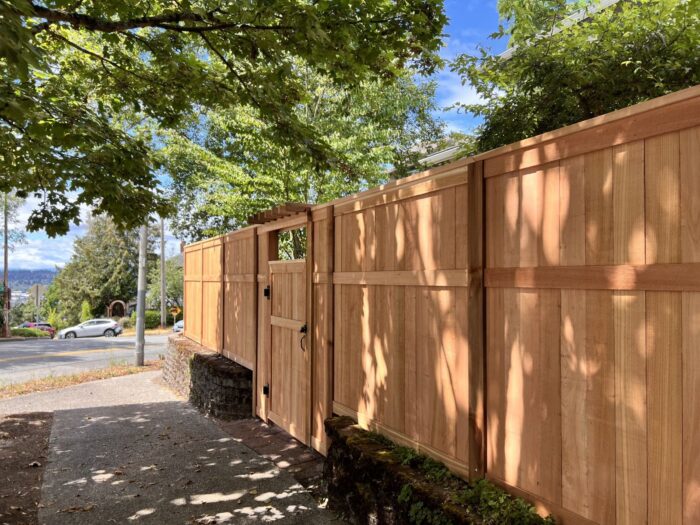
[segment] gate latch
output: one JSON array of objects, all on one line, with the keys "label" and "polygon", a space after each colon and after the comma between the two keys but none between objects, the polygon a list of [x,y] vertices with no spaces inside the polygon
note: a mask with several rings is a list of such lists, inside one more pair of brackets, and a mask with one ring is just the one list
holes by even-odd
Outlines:
[{"label": "gate latch", "polygon": [[264,288],[263,293],[264,297],[270,300],[271,296],[271,289],[269,285]]},{"label": "gate latch", "polygon": [[307,324],[305,324],[300,328],[299,332],[303,334],[305,334],[309,331],[308,330]]}]

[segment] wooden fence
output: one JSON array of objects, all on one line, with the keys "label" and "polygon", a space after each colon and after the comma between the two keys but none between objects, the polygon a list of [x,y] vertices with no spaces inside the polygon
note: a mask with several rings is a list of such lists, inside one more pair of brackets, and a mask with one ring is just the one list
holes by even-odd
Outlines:
[{"label": "wooden fence", "polygon": [[594,523],[700,523],[700,292],[700,158],[700,101],[697,88],[588,122],[482,156],[486,185],[487,321],[487,383],[488,473],[492,477],[542,499],[562,513],[583,517]]},{"label": "wooden fence", "polygon": [[[700,523],[700,87],[696,87],[404,179],[311,209],[306,218],[309,236],[307,321],[311,337],[308,383],[308,443],[325,452],[322,420],[332,413],[350,415],[362,424],[446,462],[454,471],[473,477],[484,476],[531,500],[566,524]],[[268,263],[278,257],[274,232],[290,222],[278,221],[216,239],[188,246],[185,252],[185,335],[223,352],[257,372],[257,414],[267,418],[264,384],[270,387],[269,306],[262,293],[269,281]],[[248,296],[221,284],[247,282]],[[230,266],[237,256],[251,262],[246,268]],[[244,247],[228,242],[238,236],[250,239]]]}]

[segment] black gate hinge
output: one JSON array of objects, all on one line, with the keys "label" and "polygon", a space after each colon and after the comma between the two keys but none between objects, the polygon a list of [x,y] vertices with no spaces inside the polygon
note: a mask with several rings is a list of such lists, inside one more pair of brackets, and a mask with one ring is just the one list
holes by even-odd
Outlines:
[{"label": "black gate hinge", "polygon": [[264,396],[269,397],[270,393],[270,386],[269,384],[265,384],[263,387],[263,395],[266,395]]},{"label": "black gate hinge", "polygon": [[263,293],[264,297],[270,300],[271,296],[271,289],[269,285],[264,288]]}]

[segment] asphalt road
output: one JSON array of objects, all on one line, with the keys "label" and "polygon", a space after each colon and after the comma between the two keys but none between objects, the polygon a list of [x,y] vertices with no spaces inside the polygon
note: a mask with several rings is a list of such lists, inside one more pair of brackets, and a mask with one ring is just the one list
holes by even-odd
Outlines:
[{"label": "asphalt road", "polygon": [[[83,371],[104,368],[114,364],[126,364],[134,362],[135,352],[135,338],[121,336],[112,338],[99,337],[74,339],[70,340],[48,339],[0,342],[0,385],[15,383],[42,377],[72,374]],[[164,353],[168,335],[146,335],[145,360],[156,359]]]}]

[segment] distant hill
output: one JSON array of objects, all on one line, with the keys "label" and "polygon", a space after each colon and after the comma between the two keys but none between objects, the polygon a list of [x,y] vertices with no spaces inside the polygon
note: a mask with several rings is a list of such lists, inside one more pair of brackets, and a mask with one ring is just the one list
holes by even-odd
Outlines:
[{"label": "distant hill", "polygon": [[[56,270],[51,269],[35,270],[11,270],[9,272],[9,286],[14,291],[27,291],[32,285],[37,284],[49,285],[53,280],[56,274]],[[1,273],[0,275],[0,283],[2,282]]]}]

